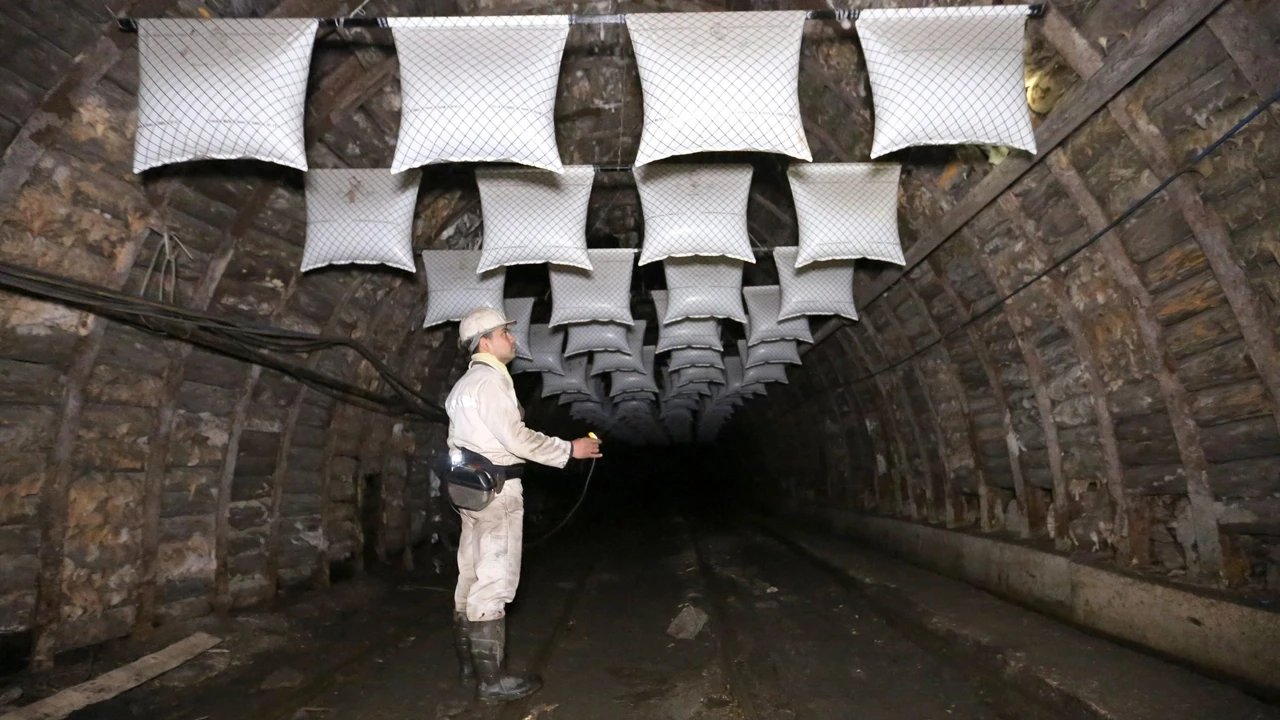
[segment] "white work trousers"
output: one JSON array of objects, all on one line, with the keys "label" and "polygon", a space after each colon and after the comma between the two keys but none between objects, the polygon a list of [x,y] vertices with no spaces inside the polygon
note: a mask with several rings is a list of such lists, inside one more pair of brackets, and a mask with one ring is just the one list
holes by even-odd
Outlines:
[{"label": "white work trousers", "polygon": [[519,479],[506,481],[502,490],[487,507],[479,511],[460,509],[461,533],[457,556],[459,576],[455,594],[455,608],[457,612],[465,612],[470,621],[494,620],[505,616],[505,606],[514,599],[519,581],[521,568],[524,508],[522,486]]}]

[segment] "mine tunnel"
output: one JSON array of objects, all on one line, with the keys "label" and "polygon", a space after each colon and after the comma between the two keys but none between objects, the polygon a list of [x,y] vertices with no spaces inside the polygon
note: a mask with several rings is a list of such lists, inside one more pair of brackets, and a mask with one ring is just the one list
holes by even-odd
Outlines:
[{"label": "mine tunnel", "polygon": [[422,718],[558,720],[1280,718],[1280,6],[1275,0],[1054,0],[1033,6],[980,0],[781,0],[546,0],[9,0],[0,16],[0,719],[337,720]]}]

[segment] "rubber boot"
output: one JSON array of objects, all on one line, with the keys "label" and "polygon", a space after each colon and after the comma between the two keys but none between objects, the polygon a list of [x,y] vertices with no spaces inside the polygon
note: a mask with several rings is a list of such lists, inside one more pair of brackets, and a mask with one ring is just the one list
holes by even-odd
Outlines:
[{"label": "rubber boot", "polygon": [[470,633],[472,654],[478,678],[477,698],[486,703],[508,702],[527,697],[541,688],[541,680],[504,675],[505,639],[505,617],[494,620],[470,622]]},{"label": "rubber boot", "polygon": [[475,679],[470,634],[470,625],[465,612],[455,612],[453,618],[453,625],[454,639],[459,665],[459,681],[461,686],[469,686]]}]

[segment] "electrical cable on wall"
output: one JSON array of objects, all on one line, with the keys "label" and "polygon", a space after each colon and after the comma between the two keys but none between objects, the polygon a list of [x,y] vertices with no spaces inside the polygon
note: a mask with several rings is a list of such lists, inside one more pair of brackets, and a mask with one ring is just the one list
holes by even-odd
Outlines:
[{"label": "electrical cable on wall", "polygon": [[[444,408],[416,390],[359,341],[346,338],[320,336],[223,319],[210,314],[138,298],[80,281],[0,261],[0,287],[85,310],[280,372],[319,392],[371,411],[441,423],[448,422]],[[302,354],[344,346],[355,351],[375,369],[395,394],[380,394],[276,357],[268,353]]]},{"label": "electrical cable on wall", "polygon": [[[968,319],[912,353],[883,367],[851,380],[850,384],[866,381],[898,367],[925,353],[999,308],[1011,299],[1088,248],[1123,223],[1185,173],[1193,171],[1196,166],[1280,99],[1280,90],[1263,102],[1188,162],[1144,196],[1132,204],[1105,227],[1094,234],[1078,247],[1030,278],[989,306],[975,313]],[[934,249],[903,270],[900,277],[904,277],[929,258]]]}]

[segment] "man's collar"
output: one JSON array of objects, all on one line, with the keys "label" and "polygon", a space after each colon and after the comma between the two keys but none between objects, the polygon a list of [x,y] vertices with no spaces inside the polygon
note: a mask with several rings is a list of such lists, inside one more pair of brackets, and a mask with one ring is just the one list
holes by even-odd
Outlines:
[{"label": "man's collar", "polygon": [[480,363],[499,369],[508,380],[511,381],[511,376],[505,364],[500,361],[497,357],[490,353],[478,352],[471,356],[471,364]]}]

